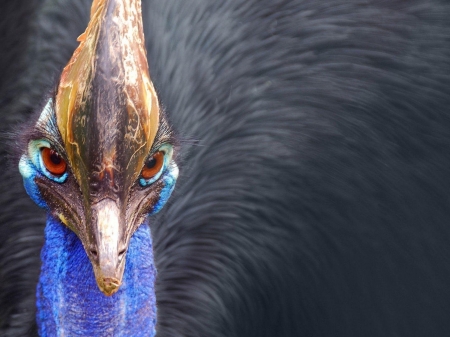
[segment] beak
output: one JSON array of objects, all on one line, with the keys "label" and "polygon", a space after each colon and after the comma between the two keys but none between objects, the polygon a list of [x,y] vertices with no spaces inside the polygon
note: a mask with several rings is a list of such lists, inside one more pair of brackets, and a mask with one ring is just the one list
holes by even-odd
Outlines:
[{"label": "beak", "polygon": [[142,19],[141,0],[93,0],[91,19],[85,32],[77,39],[80,43],[61,75],[55,102],[56,121],[70,166],[84,198],[84,222],[73,222],[81,225],[74,225],[82,240],[93,267],[98,286],[103,293],[109,296],[117,292],[122,281],[125,263],[125,255],[131,235],[132,225],[127,228],[123,206],[127,202],[124,198],[138,178],[154,142],[160,124],[160,109],[156,93],[150,78],[144,40]]},{"label": "beak", "polygon": [[118,291],[121,284],[124,270],[125,262],[126,244],[123,244],[124,240],[123,235],[124,231],[125,221],[115,201],[111,199],[105,199],[92,206],[92,233],[94,237],[93,242],[89,248],[89,254],[93,267],[97,283],[100,289],[105,295],[110,296]]}]

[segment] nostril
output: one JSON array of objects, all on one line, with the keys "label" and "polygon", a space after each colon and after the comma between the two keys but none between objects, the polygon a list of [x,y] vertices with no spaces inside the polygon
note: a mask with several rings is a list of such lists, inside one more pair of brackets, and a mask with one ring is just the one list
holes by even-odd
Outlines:
[{"label": "nostril", "polygon": [[125,253],[126,249],[121,249],[123,250],[119,251],[118,256],[120,262],[122,260]]},{"label": "nostril", "polygon": [[98,251],[94,249],[91,249],[90,252],[91,256],[96,259],[98,258]]}]

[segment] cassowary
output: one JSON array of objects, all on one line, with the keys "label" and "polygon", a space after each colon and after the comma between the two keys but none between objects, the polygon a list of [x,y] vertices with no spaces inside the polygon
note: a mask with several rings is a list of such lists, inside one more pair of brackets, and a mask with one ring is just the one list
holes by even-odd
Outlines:
[{"label": "cassowary", "polygon": [[[21,0],[0,4],[0,98],[2,159],[11,154],[9,163],[2,161],[0,228],[0,336],[66,335],[105,336],[152,336],[188,336],[450,336],[450,206],[450,116],[450,5],[442,1],[338,1],[269,0],[189,1],[143,1],[143,26],[139,14],[140,1]],[[36,207],[25,193],[17,164],[24,178],[25,189],[48,213]],[[176,179],[178,184],[168,200]]]}]

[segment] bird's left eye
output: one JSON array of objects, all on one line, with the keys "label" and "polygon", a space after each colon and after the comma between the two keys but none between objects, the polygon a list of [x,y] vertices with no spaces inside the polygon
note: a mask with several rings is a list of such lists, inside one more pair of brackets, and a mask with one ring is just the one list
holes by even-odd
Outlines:
[{"label": "bird's left eye", "polygon": [[173,151],[172,145],[168,144],[163,144],[158,150],[147,159],[141,171],[139,179],[139,184],[143,187],[148,187],[156,181],[163,175],[166,170],[166,168],[170,165]]},{"label": "bird's left eye", "polygon": [[164,152],[160,151],[158,151],[151,157],[147,160],[142,170],[141,175],[145,180],[147,180],[151,179],[157,175],[160,171],[164,163]]}]

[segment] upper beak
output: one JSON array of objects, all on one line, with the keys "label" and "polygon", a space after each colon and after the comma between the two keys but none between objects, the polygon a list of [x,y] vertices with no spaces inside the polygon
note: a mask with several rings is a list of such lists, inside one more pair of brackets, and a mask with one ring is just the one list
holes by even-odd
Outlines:
[{"label": "upper beak", "polygon": [[[97,283],[102,292],[109,296],[117,292],[121,284],[124,271],[126,251],[128,247],[132,228],[127,228],[124,206],[115,200],[128,195],[131,187],[137,179],[155,140],[160,123],[160,110],[157,95],[150,78],[147,59],[142,21],[141,0],[95,0],[92,5],[91,19],[85,32],[77,39],[80,43],[62,73],[58,87],[55,104],[56,121],[74,177],[78,183],[83,196],[84,221],[72,221],[82,241],[93,267]],[[99,190],[92,191],[93,181],[99,184]],[[106,168],[98,173],[98,167]],[[111,199],[100,199],[111,195]]]},{"label": "upper beak", "polygon": [[124,218],[121,214],[120,210],[115,201],[111,199],[104,199],[92,206],[92,214],[93,214],[91,226],[94,239],[89,250],[89,255],[92,262],[97,283],[100,289],[105,295],[110,296],[119,290],[122,280],[125,263],[125,256],[126,246],[123,242],[125,241],[123,237]]}]

